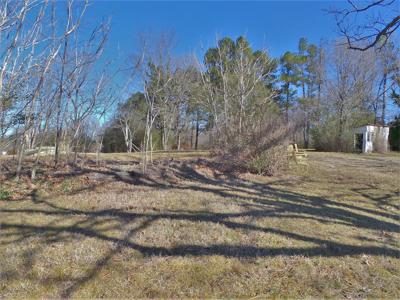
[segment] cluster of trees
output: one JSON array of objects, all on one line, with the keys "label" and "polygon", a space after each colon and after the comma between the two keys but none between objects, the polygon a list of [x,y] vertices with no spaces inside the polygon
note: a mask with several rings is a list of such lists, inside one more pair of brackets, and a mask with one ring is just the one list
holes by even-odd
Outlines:
[{"label": "cluster of trees", "polygon": [[[349,49],[343,41],[326,42],[319,45],[310,44],[304,37],[299,40],[298,51],[284,53],[279,59],[271,58],[265,50],[253,50],[244,36],[234,40],[228,37],[217,40],[216,46],[207,50],[202,61],[190,56],[184,59],[172,57],[168,47],[155,46],[164,52],[154,56],[163,57],[166,63],[162,64],[146,61],[135,61],[135,65],[149,69],[142,71],[143,93],[138,93],[119,106],[109,131],[114,144],[124,144],[123,150],[138,150],[142,147],[149,149],[151,141],[160,150],[181,149],[182,141],[186,147],[197,149],[199,130],[207,134],[212,146],[227,151],[237,150],[253,143],[261,144],[261,137],[272,136],[271,123],[284,127],[280,139],[272,138],[276,143],[286,139],[306,147],[312,146],[322,150],[350,151],[353,146],[353,128],[369,123],[384,124],[388,121],[388,107],[398,99],[400,62],[399,49],[390,41],[362,52]],[[150,138],[149,145],[143,145],[144,137]],[[143,59],[146,55],[142,53],[137,56]],[[164,44],[167,38],[163,36],[161,40]],[[109,152],[115,149],[105,146]],[[118,129],[120,138],[116,138]],[[106,144],[111,140],[106,138]]]},{"label": "cluster of trees", "polygon": [[[14,149],[18,156],[17,178],[19,175],[26,150],[37,148],[39,153],[42,147],[48,145],[54,146],[54,165],[59,163],[61,153],[75,153],[74,158],[76,162],[77,152],[86,150],[87,140],[93,141],[101,118],[114,99],[109,84],[112,78],[105,68],[99,69],[98,62],[102,54],[109,30],[109,22],[98,24],[90,31],[82,25],[89,1],[75,2],[71,0],[61,3],[54,1],[22,1],[2,0],[0,4],[0,149]],[[39,157],[37,154],[31,174],[34,179]],[[89,136],[89,127],[92,129]]]},{"label": "cluster of trees", "polygon": [[154,148],[166,150],[185,147],[198,148],[200,131],[207,133],[209,145],[227,154],[239,153],[243,156],[252,156],[269,148],[274,144],[279,144],[286,139],[289,126],[284,126],[279,106],[279,92],[276,83],[278,60],[271,58],[265,50],[253,50],[245,37],[238,37],[235,41],[227,37],[217,41],[216,46],[207,50],[202,61],[191,55],[184,57],[173,57],[170,45],[174,44],[170,36],[163,34],[151,43],[144,38],[141,43],[143,46],[135,56],[133,73],[142,85],[142,92],[135,94],[124,103],[119,105],[110,127],[105,132],[105,149],[110,151],[117,149],[116,128],[120,130],[119,145],[124,144],[125,151],[140,150],[144,152],[144,164],[151,159],[151,153]]},{"label": "cluster of trees", "polygon": [[[203,64],[193,56],[175,58],[164,52],[169,50],[165,45],[166,37],[162,36],[156,43],[155,48],[159,49],[160,53],[139,53],[140,61],[135,61],[135,66],[140,70],[140,77],[143,84],[143,92],[135,94],[124,103],[119,105],[112,126],[120,129],[128,152],[140,148],[139,144],[135,145],[134,140],[138,143],[143,143],[143,136],[147,138],[151,135],[157,135],[149,141],[157,141],[160,148],[167,150],[173,148],[180,150],[183,143],[197,150],[200,130],[211,132],[214,144],[226,145],[236,139],[240,140],[250,129],[259,126],[261,121],[269,111],[278,111],[278,107],[274,100],[277,94],[273,85],[276,67],[276,61],[270,58],[266,52],[261,50],[253,51],[245,37],[240,37],[234,41],[229,38],[223,38],[217,42],[217,46],[206,51]],[[165,63],[156,63],[152,57],[158,58],[163,57]],[[149,145],[141,145],[148,149]]]},{"label": "cluster of trees", "polygon": [[[347,151],[352,148],[352,128],[368,123],[385,123],[388,119],[388,103],[399,103],[399,48],[383,34],[368,47],[363,47],[356,39],[358,51],[344,40],[311,44],[304,38],[300,38],[297,52],[286,52],[279,58],[273,58],[263,49],[253,49],[245,37],[217,39],[215,46],[206,50],[202,59],[194,55],[174,56],[174,40],[172,34],[164,33],[156,37],[140,35],[137,50],[130,58],[129,82],[137,86],[136,92],[126,100],[121,99],[115,75],[101,58],[109,31],[109,21],[98,24],[90,31],[83,24],[88,2],[70,0],[60,3],[42,0],[18,1],[4,0],[0,2],[0,149],[14,149],[18,158],[17,178],[27,150],[37,149],[38,154],[43,146],[54,146],[54,165],[58,165],[61,158],[76,164],[79,152],[110,151],[143,151],[143,168],[152,160],[151,154],[154,149],[197,149],[206,139],[208,146],[243,161],[259,161],[275,155],[289,141],[326,150]],[[31,174],[33,179],[40,157],[37,153]],[[343,18],[338,25],[343,26]]]},{"label": "cluster of trees", "polygon": [[387,120],[388,104],[393,99],[393,95],[398,88],[397,79],[399,75],[399,49],[389,42],[381,48],[370,48],[363,52],[354,51],[345,47],[333,47],[327,65],[326,93],[323,114],[324,118],[322,125],[316,132],[316,144],[322,148],[343,151],[348,151],[352,149],[353,136],[352,128],[367,124],[385,124]]}]

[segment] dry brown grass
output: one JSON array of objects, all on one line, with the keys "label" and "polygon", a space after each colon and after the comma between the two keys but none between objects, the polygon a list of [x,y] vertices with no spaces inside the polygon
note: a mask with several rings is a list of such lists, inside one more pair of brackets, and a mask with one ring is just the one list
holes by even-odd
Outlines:
[{"label": "dry brown grass", "polygon": [[[11,194],[0,201],[0,297],[296,297],[327,297],[350,298],[379,297],[400,298],[400,178],[400,155],[360,155],[325,153],[310,153],[308,166],[293,166],[287,175],[276,177],[265,177],[246,174],[227,174],[208,160],[164,160],[150,170],[147,176],[140,175],[138,165],[124,155],[107,155],[108,162],[98,169],[91,163],[84,169],[59,171],[32,184],[26,181],[18,185],[4,178],[0,184]],[[19,191],[23,196],[13,197]]]}]

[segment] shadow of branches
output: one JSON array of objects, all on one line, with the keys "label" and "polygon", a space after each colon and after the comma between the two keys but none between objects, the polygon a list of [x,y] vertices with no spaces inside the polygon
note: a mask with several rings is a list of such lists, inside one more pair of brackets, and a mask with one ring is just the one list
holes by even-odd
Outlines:
[{"label": "shadow of branches", "polygon": [[[201,256],[220,255],[225,257],[246,258],[302,255],[306,256],[339,257],[350,255],[370,255],[400,258],[400,251],[392,244],[382,244],[371,246],[348,244],[324,238],[306,235],[277,228],[257,225],[253,222],[245,223],[231,219],[247,217],[254,219],[269,218],[290,218],[294,220],[312,220],[326,224],[336,224],[381,232],[400,233],[399,215],[386,211],[370,209],[321,197],[311,196],[239,178],[233,175],[223,177],[221,172],[214,173],[214,177],[209,177],[197,171],[193,164],[177,162],[163,166],[158,166],[161,170],[159,177],[145,176],[134,170],[127,171],[115,165],[101,170],[83,169],[62,176],[79,176],[96,173],[101,175],[102,180],[71,191],[70,195],[80,193],[85,190],[95,190],[97,186],[116,181],[137,187],[143,186],[153,189],[171,189],[187,191],[189,196],[191,191],[199,191],[225,198],[230,198],[244,210],[239,212],[217,212],[189,210],[164,210],[139,213],[125,209],[105,209],[87,210],[65,207],[54,201],[54,195],[41,198],[35,190],[32,194],[33,206],[13,208],[0,207],[0,215],[21,214],[37,215],[45,217],[50,215],[52,221],[42,225],[8,221],[0,221],[0,245],[22,243],[33,237],[40,238],[41,244],[34,249],[30,249],[25,258],[24,268],[29,269],[37,252],[42,251],[43,246],[62,241],[74,241],[84,238],[92,238],[113,244],[109,250],[97,260],[83,276],[71,278],[47,278],[49,282],[64,282],[59,293],[60,297],[70,297],[86,283],[95,278],[100,271],[117,253],[126,248],[139,251],[143,257],[158,256]],[[156,245],[145,245],[135,242],[135,234],[151,226],[154,222],[164,219],[217,224],[231,229],[272,234],[296,241],[312,243],[311,247],[263,247],[247,245],[229,244],[198,245],[184,243],[170,247],[163,247]],[[79,216],[79,220],[69,225],[62,225],[64,219]],[[109,235],[110,230],[117,230],[121,235]],[[218,170],[218,166],[213,165],[212,170]],[[8,270],[9,276],[13,276],[12,270]],[[280,181],[276,180],[274,186]]]}]

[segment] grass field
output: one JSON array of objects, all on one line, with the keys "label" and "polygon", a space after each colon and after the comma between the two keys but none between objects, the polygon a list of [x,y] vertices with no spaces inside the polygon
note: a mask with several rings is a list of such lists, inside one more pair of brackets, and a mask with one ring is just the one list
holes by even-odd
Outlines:
[{"label": "grass field", "polygon": [[159,160],[146,177],[140,174],[137,158],[123,154],[102,156],[106,161],[100,168],[91,163],[84,169],[67,169],[56,172],[33,183],[26,181],[17,185],[4,176],[0,182],[0,298],[43,297],[212,297],[334,297],[343,298],[400,297],[400,155],[363,155],[314,152],[309,154],[307,165],[294,165],[284,176],[264,177],[248,174],[225,174],[208,158],[198,160],[192,155]]}]

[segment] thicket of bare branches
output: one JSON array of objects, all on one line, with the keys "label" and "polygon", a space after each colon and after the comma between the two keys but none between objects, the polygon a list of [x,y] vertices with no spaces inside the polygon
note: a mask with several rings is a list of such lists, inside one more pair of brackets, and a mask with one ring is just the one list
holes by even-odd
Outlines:
[{"label": "thicket of bare branches", "polygon": [[[57,166],[62,150],[68,157],[70,149],[75,152],[74,162],[76,162],[79,141],[78,137],[91,134],[85,131],[84,124],[89,117],[95,115],[99,117],[110,99],[107,94],[108,74],[104,72],[94,75],[93,68],[100,57],[106,41],[109,29],[108,22],[97,25],[89,35],[83,35],[80,29],[89,2],[68,0],[61,5],[53,1],[40,0],[20,1],[12,1],[4,0],[0,4],[0,126],[2,149],[13,144],[17,153],[18,163],[16,174],[18,179],[26,151],[36,149],[35,165],[31,170],[31,177],[35,178],[36,168],[42,148],[45,144],[55,145],[54,161]],[[49,135],[54,135],[54,143],[49,141]]]},{"label": "thicket of bare branches", "polygon": [[384,125],[387,121],[386,114],[392,91],[396,89],[396,79],[400,69],[398,49],[390,42],[380,50],[370,49],[366,51],[355,51],[350,49],[340,41],[325,46],[326,58],[324,64],[327,71],[325,79],[322,84],[321,116],[319,126],[312,128],[315,148],[334,151],[353,151],[354,128],[368,124]]}]

